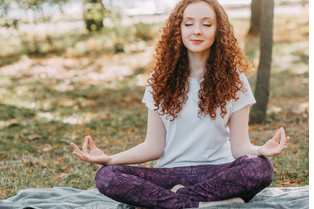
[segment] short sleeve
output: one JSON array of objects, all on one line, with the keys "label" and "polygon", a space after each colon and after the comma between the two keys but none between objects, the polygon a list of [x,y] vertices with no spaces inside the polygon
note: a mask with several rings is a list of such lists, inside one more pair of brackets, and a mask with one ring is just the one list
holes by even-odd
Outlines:
[{"label": "short sleeve", "polygon": [[237,96],[239,99],[235,101],[233,101],[233,112],[235,112],[239,110],[248,105],[252,105],[256,103],[256,101],[255,99],[249,83],[247,78],[246,77],[244,73],[238,71],[240,76],[240,80],[244,83],[244,87],[246,90],[245,92],[239,91],[238,90]]},{"label": "short sleeve", "polygon": [[152,89],[151,86],[146,86],[146,88],[142,101],[142,103],[145,103],[148,108],[152,110],[156,109],[156,106],[153,104],[155,104],[152,93]]}]

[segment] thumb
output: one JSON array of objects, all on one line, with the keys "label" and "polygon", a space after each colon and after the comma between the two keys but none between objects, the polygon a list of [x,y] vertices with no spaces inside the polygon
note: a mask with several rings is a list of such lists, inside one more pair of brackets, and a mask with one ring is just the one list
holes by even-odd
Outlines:
[{"label": "thumb", "polygon": [[88,139],[88,143],[91,149],[97,149],[97,148],[92,139],[88,134],[87,139]]},{"label": "thumb", "polygon": [[280,128],[276,133],[274,137],[271,139],[278,143],[279,139],[281,135],[282,128]]}]

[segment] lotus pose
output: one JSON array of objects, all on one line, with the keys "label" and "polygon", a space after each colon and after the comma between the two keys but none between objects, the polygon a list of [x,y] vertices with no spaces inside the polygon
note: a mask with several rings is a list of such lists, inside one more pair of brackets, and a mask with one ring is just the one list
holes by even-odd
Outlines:
[{"label": "lotus pose", "polygon": [[[114,155],[108,156],[96,147],[91,137],[87,135],[81,151],[75,144],[71,143],[75,155],[83,161],[104,165],[95,175],[96,186],[101,193],[115,200],[139,207],[172,209],[179,208],[198,208],[222,204],[247,202],[271,183],[274,169],[272,163],[265,157],[278,155],[286,149],[289,139],[285,134],[284,129],[280,128],[272,139],[268,140],[263,146],[254,146],[250,141],[248,131],[248,122],[250,105],[256,103],[246,76],[252,72],[252,64],[246,56],[234,34],[233,28],[224,10],[216,0],[182,0],[176,6],[163,26],[161,37],[157,45],[151,75],[143,99],[148,109],[148,121],[146,138],[144,142],[131,149]],[[159,159],[154,168],[149,168],[129,166],[123,164],[136,164]]]}]

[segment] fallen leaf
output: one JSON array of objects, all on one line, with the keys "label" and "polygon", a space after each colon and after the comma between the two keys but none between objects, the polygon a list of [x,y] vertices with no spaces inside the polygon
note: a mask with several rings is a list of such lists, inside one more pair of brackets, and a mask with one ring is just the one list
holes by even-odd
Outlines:
[{"label": "fallen leaf", "polygon": [[53,149],[51,145],[47,146],[46,146],[42,148],[42,151],[45,152],[51,152]]},{"label": "fallen leaf", "polygon": [[41,136],[37,134],[33,134],[35,135],[31,135],[27,136],[27,138],[30,142],[31,141],[38,139],[42,139],[42,136]]},{"label": "fallen leaf", "polygon": [[274,171],[279,174],[281,173],[275,168],[274,167]]}]

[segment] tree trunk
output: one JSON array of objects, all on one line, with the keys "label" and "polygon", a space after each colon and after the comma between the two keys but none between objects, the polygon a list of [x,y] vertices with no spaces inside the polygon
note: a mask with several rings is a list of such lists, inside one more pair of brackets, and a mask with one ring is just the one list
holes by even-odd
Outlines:
[{"label": "tree trunk", "polygon": [[248,32],[248,35],[259,35],[260,33],[261,23],[261,19],[262,1],[264,0],[252,0],[251,5],[251,24],[250,28]]},{"label": "tree trunk", "polygon": [[104,9],[105,11],[103,4],[101,0],[83,0],[83,14],[84,20],[86,24],[86,28],[89,32],[94,31],[98,31],[102,29],[104,27],[103,23],[104,13]]},{"label": "tree trunk", "polygon": [[252,111],[250,115],[250,123],[253,124],[260,123],[264,123],[266,118],[266,113],[268,101],[269,93],[269,86],[271,63],[272,56],[273,34],[273,27],[274,5],[274,0],[263,0],[262,9],[261,30],[260,53],[260,60],[258,70],[256,86],[255,91],[255,96],[257,104],[253,105]]}]

